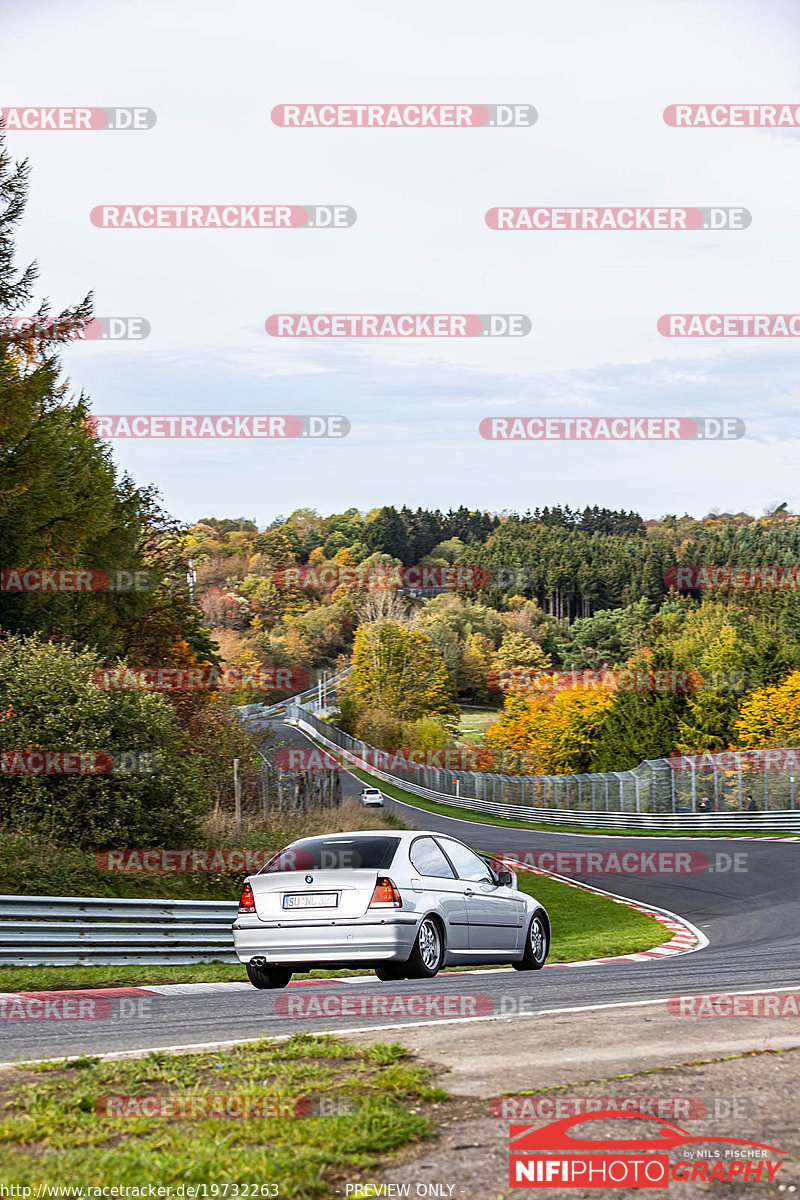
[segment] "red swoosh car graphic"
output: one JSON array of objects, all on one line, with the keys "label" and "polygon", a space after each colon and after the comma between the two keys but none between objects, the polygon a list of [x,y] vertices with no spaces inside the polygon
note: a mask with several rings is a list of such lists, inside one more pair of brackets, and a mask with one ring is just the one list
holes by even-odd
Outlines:
[{"label": "red swoosh car graphic", "polygon": [[[707,1142],[743,1145],[760,1148],[780,1154],[786,1153],[773,1146],[739,1138],[721,1137],[714,1135],[695,1136],[675,1125],[665,1124],[662,1119],[648,1114],[614,1110],[597,1112],[565,1118],[542,1127],[511,1124],[510,1129],[510,1153],[524,1153],[537,1150],[583,1152],[587,1150],[612,1150],[651,1151],[668,1149],[686,1144]],[[573,1127],[589,1122],[618,1119],[648,1121],[660,1126],[658,1132],[647,1138],[610,1140],[575,1136],[568,1131]]]}]

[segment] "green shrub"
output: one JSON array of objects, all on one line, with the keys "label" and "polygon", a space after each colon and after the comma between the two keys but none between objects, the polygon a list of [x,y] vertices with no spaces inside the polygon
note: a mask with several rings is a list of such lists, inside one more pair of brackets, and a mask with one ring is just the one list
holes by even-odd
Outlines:
[{"label": "green shrub", "polygon": [[[195,829],[195,818],[207,807],[204,797],[204,781],[196,759],[190,755],[173,707],[163,696],[146,691],[108,691],[95,686],[91,677],[101,662],[93,650],[78,650],[34,637],[12,636],[0,642],[0,823],[36,830],[60,842],[77,846],[182,845]],[[14,769],[35,752],[111,756],[112,770],[106,756],[98,761],[106,773],[22,773]]]}]

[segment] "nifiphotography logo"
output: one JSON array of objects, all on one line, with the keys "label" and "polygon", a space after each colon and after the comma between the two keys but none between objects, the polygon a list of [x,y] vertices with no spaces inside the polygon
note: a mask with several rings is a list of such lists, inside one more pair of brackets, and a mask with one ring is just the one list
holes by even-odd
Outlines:
[{"label": "nifiphotography logo", "polygon": [[[576,1187],[585,1188],[668,1188],[670,1181],[705,1183],[719,1181],[742,1183],[773,1182],[782,1163],[768,1158],[768,1154],[785,1155],[784,1151],[773,1146],[739,1138],[691,1134],[677,1125],[665,1123],[662,1118],[646,1114],[606,1110],[579,1116],[572,1115],[541,1127],[510,1124],[510,1186],[530,1188]],[[573,1133],[571,1128],[608,1120],[643,1121],[641,1137],[613,1139],[582,1136],[583,1130]],[[668,1152],[674,1149],[684,1152],[671,1164]]]}]

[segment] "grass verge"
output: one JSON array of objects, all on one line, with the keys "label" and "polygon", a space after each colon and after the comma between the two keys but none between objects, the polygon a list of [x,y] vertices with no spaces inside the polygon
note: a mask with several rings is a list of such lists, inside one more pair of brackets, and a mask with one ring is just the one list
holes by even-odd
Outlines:
[{"label": "grass verge", "polygon": [[[165,985],[170,984],[214,982],[248,982],[244,966],[238,963],[210,963],[170,965],[135,965],[59,966],[55,967],[35,966],[0,966],[0,992],[54,991],[74,989]],[[368,973],[361,971],[319,971],[310,972],[307,977],[330,977],[338,978]]]},{"label": "grass verge", "polygon": [[663,925],[653,918],[626,905],[542,875],[520,872],[517,877],[519,890],[533,896],[545,906],[551,918],[552,928],[552,943],[548,962],[564,963],[641,951],[668,941],[668,933]]},{"label": "grass verge", "polygon": [[484,745],[486,730],[503,715],[502,709],[474,708],[462,708],[458,735],[460,740],[472,745]]},{"label": "grass verge", "polygon": [[[156,1052],[139,1059],[111,1062],[85,1057],[77,1061],[16,1069],[0,1078],[0,1171],[4,1184],[79,1184],[91,1186],[194,1183],[250,1183],[249,1193],[240,1187],[238,1194],[310,1200],[332,1194],[335,1182],[357,1178],[393,1152],[430,1134],[438,1108],[448,1099],[446,1093],[429,1085],[430,1072],[399,1045],[382,1043],[357,1048],[337,1038],[298,1034],[286,1042],[258,1041],[228,1051],[176,1056]],[[170,1098],[175,1117],[109,1116],[95,1108],[107,1096]],[[218,1112],[230,1097],[271,1103],[274,1117],[189,1116],[192,1110],[206,1114],[215,1096]],[[293,1115],[323,1110],[331,1115]]]}]

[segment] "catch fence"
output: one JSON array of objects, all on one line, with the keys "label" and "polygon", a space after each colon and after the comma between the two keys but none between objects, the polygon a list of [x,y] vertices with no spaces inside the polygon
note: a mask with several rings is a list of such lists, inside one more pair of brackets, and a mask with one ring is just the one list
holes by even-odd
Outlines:
[{"label": "catch fence", "polygon": [[704,757],[700,765],[689,758],[678,764],[665,759],[646,760],[631,770],[589,774],[529,775],[453,770],[435,766],[411,766],[383,771],[380,757],[383,752],[388,766],[395,758],[336,728],[303,705],[287,704],[286,715],[322,745],[345,753],[356,767],[417,796],[448,805],[526,821],[634,828],[688,830],[699,827],[722,830],[768,830],[800,832],[800,798],[796,792],[800,772],[800,749],[774,751],[758,755],[751,751]]}]

